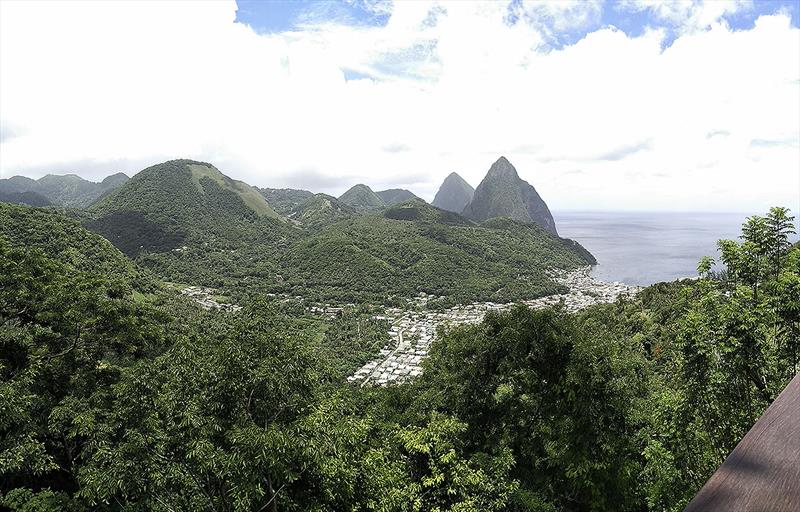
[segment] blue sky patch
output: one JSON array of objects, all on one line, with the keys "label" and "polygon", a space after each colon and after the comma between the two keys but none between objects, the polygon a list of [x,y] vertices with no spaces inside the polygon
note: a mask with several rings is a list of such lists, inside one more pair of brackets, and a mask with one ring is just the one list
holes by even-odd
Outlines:
[{"label": "blue sky patch", "polygon": [[390,16],[388,12],[372,7],[372,3],[362,0],[343,1],[305,0],[237,0],[237,7],[236,22],[244,23],[252,27],[257,33],[279,33],[293,30],[305,24],[326,22],[356,26],[383,26],[387,23]]}]

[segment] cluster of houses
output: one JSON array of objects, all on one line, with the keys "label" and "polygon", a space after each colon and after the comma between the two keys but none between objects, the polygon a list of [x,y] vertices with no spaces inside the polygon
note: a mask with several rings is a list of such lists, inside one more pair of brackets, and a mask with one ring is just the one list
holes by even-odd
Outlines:
[{"label": "cluster of houses", "polygon": [[[480,323],[488,311],[506,311],[515,304],[486,302],[455,306],[443,311],[426,311],[422,309],[430,296],[420,296],[415,301],[416,310],[405,310],[391,307],[381,319],[386,319],[391,323],[389,344],[382,349],[378,357],[364,365],[348,378],[349,382],[381,386],[410,379],[422,374],[422,361],[426,356],[439,327]],[[567,312],[573,312],[594,304],[612,302],[622,295],[634,296],[641,288],[620,283],[606,283],[593,278],[590,274],[590,266],[573,271],[554,271],[551,275],[554,280],[570,289],[567,293],[552,295],[522,302],[531,308],[544,308],[562,303]]]},{"label": "cluster of houses", "polygon": [[217,310],[227,312],[236,312],[242,309],[242,307],[234,304],[219,302],[212,298],[216,291],[214,289],[197,286],[189,286],[181,290],[181,294],[188,296],[204,309],[209,310]]}]

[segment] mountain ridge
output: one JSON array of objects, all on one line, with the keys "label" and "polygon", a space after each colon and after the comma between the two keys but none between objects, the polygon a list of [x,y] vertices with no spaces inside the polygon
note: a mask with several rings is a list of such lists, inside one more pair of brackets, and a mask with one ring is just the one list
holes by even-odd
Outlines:
[{"label": "mountain ridge", "polygon": [[386,206],[392,206],[409,200],[416,199],[423,200],[407,189],[394,188],[380,191],[376,191],[376,195],[384,202]]},{"label": "mountain ridge", "polygon": [[[5,179],[0,179],[0,193],[7,197],[12,193],[17,200],[8,202],[18,202],[32,206],[44,206],[38,196],[45,198],[48,202],[54,205],[75,208],[86,208],[98,200],[106,194],[122,185],[130,179],[125,173],[116,173],[108,176],[99,182],[89,181],[73,173],[61,175],[48,174],[36,180],[22,176],[15,176]],[[26,195],[24,194],[37,194],[37,196]]]}]

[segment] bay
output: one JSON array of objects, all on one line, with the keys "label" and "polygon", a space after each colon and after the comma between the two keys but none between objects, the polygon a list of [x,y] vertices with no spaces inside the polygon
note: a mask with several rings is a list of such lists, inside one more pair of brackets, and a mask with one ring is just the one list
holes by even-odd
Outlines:
[{"label": "bay", "polygon": [[598,264],[593,271],[593,275],[601,280],[609,282],[617,281],[633,285],[648,285],[658,282],[696,276],[696,266],[701,256],[708,255],[718,259],[716,243],[719,239],[738,239],[742,224],[751,213],[668,212],[619,212],[561,211],[553,213],[560,236],[577,240],[597,258]]}]

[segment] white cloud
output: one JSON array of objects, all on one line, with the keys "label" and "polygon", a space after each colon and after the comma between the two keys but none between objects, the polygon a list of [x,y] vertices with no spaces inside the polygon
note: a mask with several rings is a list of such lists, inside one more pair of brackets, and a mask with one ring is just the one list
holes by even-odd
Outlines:
[{"label": "white cloud", "polygon": [[[718,21],[724,8],[697,4],[684,13],[662,15],[687,28],[669,48],[662,49],[664,31],[653,29],[635,38],[613,28],[597,29],[572,46],[554,50],[547,45],[554,31],[573,28],[596,14],[594,4],[521,4],[527,14],[510,25],[507,4],[468,2],[397,2],[385,27],[348,26],[326,22],[305,25],[290,33],[262,35],[234,21],[236,5],[231,2],[0,3],[0,176],[60,172],[135,171],[147,164],[182,156],[210,161],[228,174],[260,186],[302,185],[337,194],[358,181],[377,187],[405,186],[430,200],[442,178],[455,169],[475,186],[500,154],[508,156],[524,178],[534,184],[552,208],[614,208],[760,210],[772,204],[797,205],[800,156],[800,33],[784,15],[761,17],[751,31],[733,31]],[[374,78],[345,80],[344,69]]]}]

